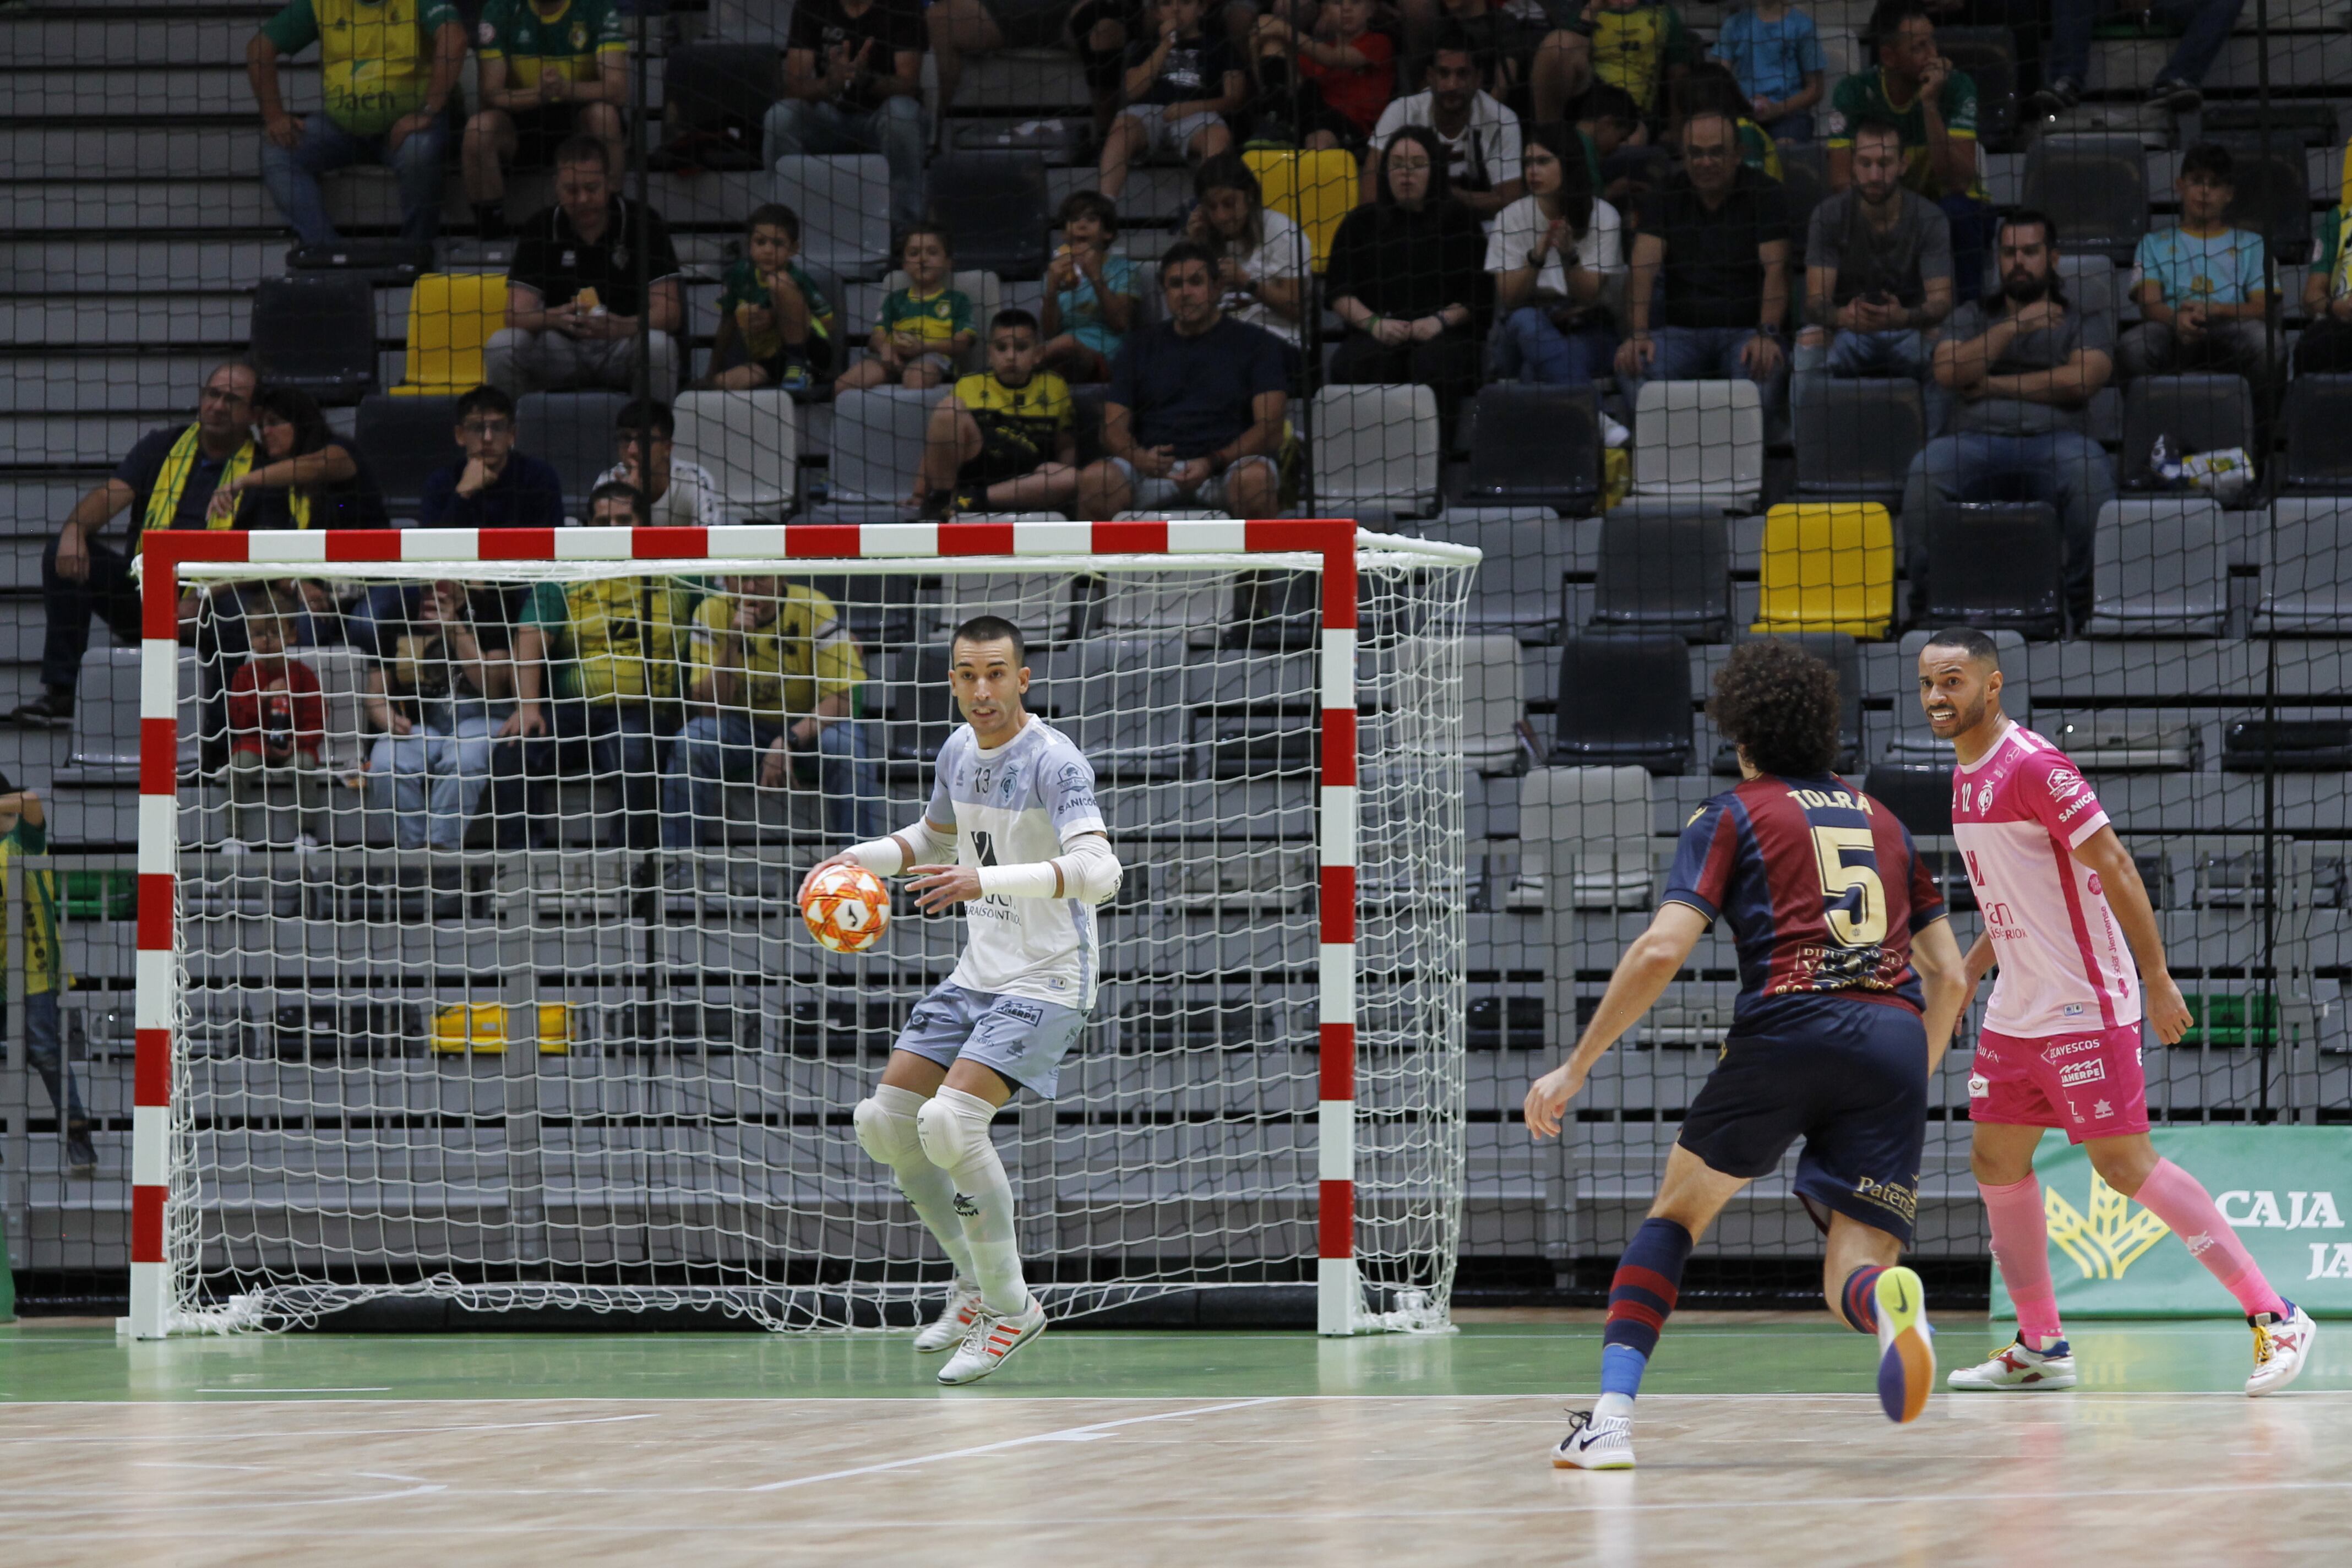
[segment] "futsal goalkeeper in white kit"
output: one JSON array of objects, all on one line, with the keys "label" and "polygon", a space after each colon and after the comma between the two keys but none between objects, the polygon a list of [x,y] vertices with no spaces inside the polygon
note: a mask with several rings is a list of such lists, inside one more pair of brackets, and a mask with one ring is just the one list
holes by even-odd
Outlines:
[{"label": "futsal goalkeeper in white kit", "polygon": [[1076,1040],[1094,1002],[1100,962],[1095,908],[1114,896],[1122,875],[1094,794],[1094,771],[1072,741],[1025,710],[1025,646],[1017,626],[988,615],[961,623],[951,635],[950,683],[966,721],[940,747],[930,804],[916,823],[887,837],[858,844],[820,864],[851,861],[885,877],[910,871],[918,908],[929,914],[963,903],[968,941],[955,971],[914,1008],[872,1096],[856,1105],[854,1121],[860,1147],[885,1165],[956,1268],[948,1307],[914,1341],[925,1354],[958,1346],[938,1377],[948,1384],[984,1378],[1045,1329],[1045,1314],[1025,1285],[1016,1247],[1013,1190],[988,1131],[996,1111],[1021,1088],[1052,1099],[1061,1060]]}]

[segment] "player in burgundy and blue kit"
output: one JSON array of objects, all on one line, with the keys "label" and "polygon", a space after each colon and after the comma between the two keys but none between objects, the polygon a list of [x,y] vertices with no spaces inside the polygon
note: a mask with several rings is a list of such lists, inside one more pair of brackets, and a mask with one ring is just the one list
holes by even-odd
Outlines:
[{"label": "player in burgundy and blue kit", "polygon": [[1914,1226],[1929,1077],[1942,1057],[1965,994],[1962,960],[1934,883],[1920,865],[1906,829],[1888,810],[1832,773],[1840,712],[1836,673],[1798,647],[1770,639],[1739,646],[1717,675],[1707,711],[1738,750],[1743,783],[1708,801],[1685,827],[1659,911],[1624,955],[1570,1059],[1530,1088],[1524,1110],[1532,1134],[1551,1136],[1599,1058],[1655,1003],[1715,920],[1727,921],[1736,942],[1742,985],[1721,1058],[1689,1108],[1650,1215],[1624,1253],[1612,1286],[1600,1400],[1552,1452],[1558,1468],[1630,1468],[1632,1403],[1696,1240],[1739,1189],[1776,1170],[1791,1143],[1804,1140],[1794,1189],[1828,1234],[1823,1300],[1852,1328],[1877,1335],[1881,1403],[1895,1422],[1916,1419],[1934,1382],[1934,1357],[1918,1276],[1897,1261]]}]

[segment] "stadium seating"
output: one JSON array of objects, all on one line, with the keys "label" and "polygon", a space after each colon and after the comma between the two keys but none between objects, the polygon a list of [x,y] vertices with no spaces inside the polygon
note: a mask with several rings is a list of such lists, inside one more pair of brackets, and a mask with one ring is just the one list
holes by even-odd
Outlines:
[{"label": "stadium seating", "polygon": [[1392,517],[1422,515],[1435,507],[1439,489],[1440,429],[1434,392],[1425,385],[1355,385],[1325,386],[1317,392],[1311,403],[1312,475],[1318,513],[1349,515],[1375,525]]},{"label": "stadium seating", "polygon": [[1759,613],[1753,631],[1776,634],[1833,632],[1870,637],[1883,637],[1894,609],[1894,559],[1893,527],[1886,507],[1874,503],[1815,503],[1775,505],[1767,514],[1761,558]]},{"label": "stadium seating", "polygon": [[1561,584],[1572,563],[1566,529],[1549,509],[1453,508],[1430,530],[1431,535],[1477,547],[1483,553],[1466,610],[1466,626],[1474,632],[1507,632],[1525,642],[1549,643],[1557,632],[1561,617]]},{"label": "stadium seating", "polygon": [[1471,426],[1470,456],[1459,485],[1458,500],[1476,507],[1544,506],[1572,516],[1589,509],[1601,492],[1601,453],[1597,402],[1591,389],[1499,384],[1484,387],[1474,399],[1465,421]]},{"label": "stadium seating", "polygon": [[516,448],[551,465],[562,481],[567,516],[583,523],[589,516],[588,497],[599,475],[617,461],[616,419],[628,398],[617,391],[530,393],[517,400]]},{"label": "stadium seating", "polygon": [[1924,398],[1919,384],[1909,379],[1830,379],[1823,384],[1822,397],[1793,409],[1798,495],[1826,500],[1899,503],[1910,465],[1928,438]]},{"label": "stadium seating", "polygon": [[1542,900],[1531,907],[1612,911],[1649,908],[1654,879],[1651,851],[1652,784],[1649,773],[1635,765],[1566,766],[1536,768],[1520,784],[1521,882]]},{"label": "stadium seating", "polygon": [[1517,640],[1507,634],[1470,636],[1463,645],[1464,691],[1464,763],[1480,773],[1507,776],[1520,772],[1528,760],[1517,729],[1526,707],[1524,669]]},{"label": "stadium seating", "polygon": [[2119,480],[2123,489],[2163,489],[2167,482],[2149,468],[2154,441],[2162,436],[2174,462],[2185,454],[2240,448],[2251,453],[2254,440],[2253,398],[2245,379],[2234,374],[2141,375],[2126,389]]},{"label": "stadium seating", "polygon": [[2103,506],[2095,530],[2094,605],[2084,630],[2097,637],[2210,637],[2221,634],[2228,607],[2228,580],[2221,510],[2214,501],[2201,495],[2121,499]]},{"label": "stadium seating", "polygon": [[1730,634],[1730,530],[1719,509],[1702,502],[1659,516],[1628,508],[1613,511],[1603,520],[1592,624],[1595,628],[1673,632],[1693,642],[1720,641]]},{"label": "stadium seating", "polygon": [[1938,503],[1935,505],[1926,531],[1930,598],[1927,618],[1932,624],[2007,627],[2035,638],[2055,637],[2063,628],[2064,610],[2061,584],[2062,541],[2054,510],[2042,503]]},{"label": "stadium seating", "polygon": [[2016,37],[2006,26],[1941,26],[1936,28],[1936,46],[1956,68],[1967,72],[1976,87],[1978,140],[1990,151],[2010,152],[2017,121],[2019,72]]},{"label": "stadium seating", "polygon": [[1360,197],[1360,168],[1354,153],[1340,149],[1305,152],[1247,147],[1242,156],[1259,180],[1264,205],[1290,217],[1300,226],[1310,246],[1312,269],[1318,275],[1323,271],[1337,228]]},{"label": "stadium seating", "polygon": [[2263,590],[2254,626],[2256,634],[2344,635],[2352,631],[2352,498],[2281,496],[2273,504],[2273,523],[2263,573]]},{"label": "stadium seating", "polygon": [[1005,279],[1028,280],[1040,278],[1046,265],[1046,239],[1051,222],[1044,160],[1034,153],[1010,152],[950,153],[937,155],[927,171],[929,216],[947,226],[954,237],[954,257],[961,268],[992,272]]},{"label": "stadium seating", "polygon": [[660,163],[677,168],[750,170],[761,166],[761,127],[769,107],[783,97],[781,56],[772,45],[709,42],[679,46],[668,54],[664,89],[663,128],[666,139]]},{"label": "stadium seating", "polygon": [[2296,376],[2288,385],[2283,416],[2285,432],[2285,469],[2280,488],[2286,492],[2310,494],[2352,494],[2352,442],[2344,437],[2352,427],[2352,375]]},{"label": "stadium seating", "polygon": [[945,386],[919,392],[895,386],[856,390],[837,398],[833,406],[833,447],[825,478],[827,499],[813,510],[815,520],[838,522],[890,521],[904,515],[922,454],[929,409],[947,391]]},{"label": "stadium seating", "polygon": [[794,498],[797,450],[797,410],[790,395],[778,388],[740,392],[688,392],[679,395],[673,410],[676,422],[675,459],[700,463],[718,483],[723,517],[730,521],[777,516],[789,510]]},{"label": "stadium seating", "polygon": [[357,411],[354,434],[355,445],[382,488],[388,515],[396,521],[415,518],[427,478],[453,463],[462,455],[456,439],[456,395],[395,396],[378,394],[363,398]]},{"label": "stadium seating", "polygon": [[2310,196],[2302,140],[2286,132],[2274,130],[2267,144],[2260,135],[2226,135],[2216,138],[2232,153],[2232,199],[2222,218],[2227,225],[2260,233],[2274,262],[2292,265],[2308,263],[2315,251]]},{"label": "stadium seating", "polygon": [[1717,502],[1727,507],[1752,507],[1762,488],[1765,448],[1762,404],[1757,384],[1744,379],[1646,383],[1642,386],[1636,412],[1632,487],[1634,494],[1684,500]]},{"label": "stadium seating", "polygon": [[256,291],[251,323],[250,357],[264,381],[270,385],[301,391],[325,405],[353,404],[375,387],[377,373],[373,290],[363,275],[324,271],[262,280]]},{"label": "stadium seating", "polygon": [[1682,637],[1670,634],[1611,634],[1570,633],[1563,648],[1555,700],[1553,742],[1549,761],[1558,766],[1638,765],[1659,776],[1677,776],[1688,772],[1695,742],[1689,656]]},{"label": "stadium seating", "polygon": [[2136,135],[2066,132],[2039,137],[2026,155],[2022,204],[2052,215],[2058,224],[2060,249],[2066,252],[2103,254],[2119,265],[2128,264],[2147,225],[2148,193],[2141,143]]},{"label": "stadium seating", "polygon": [[490,336],[504,326],[508,292],[505,276],[494,273],[434,274],[420,276],[411,287],[403,378],[391,391],[406,396],[455,396],[483,384],[484,351]]},{"label": "stadium seating", "polygon": [[788,155],[775,161],[769,198],[791,206],[802,219],[800,261],[814,271],[844,282],[879,276],[889,264],[891,247],[888,165],[878,153],[833,156]]}]

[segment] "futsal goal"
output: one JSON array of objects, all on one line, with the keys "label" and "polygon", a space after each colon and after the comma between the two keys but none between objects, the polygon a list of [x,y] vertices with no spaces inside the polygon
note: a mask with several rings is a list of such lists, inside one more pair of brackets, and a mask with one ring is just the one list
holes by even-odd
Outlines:
[{"label": "futsal goal", "polygon": [[492,1311],[728,1312],[774,1329],[909,1324],[944,1291],[947,1266],[849,1124],[914,1002],[954,966],[965,920],[898,905],[877,947],[839,956],[811,941],[792,900],[802,871],[834,847],[909,823],[929,797],[931,756],[954,726],[946,632],[981,612],[1011,619],[1028,641],[1032,710],[1087,752],[1128,878],[1101,917],[1100,995],[1053,1101],[1023,1095],[996,1121],[1033,1285],[1056,1316],[1086,1315],[1182,1291],[1309,1290],[1324,1333],[1445,1325],[1464,1185],[1465,880],[1462,615],[1475,552],[1322,521],[1194,521],[152,534],[143,554],[131,1319],[134,1335],[285,1328],[390,1298]]}]

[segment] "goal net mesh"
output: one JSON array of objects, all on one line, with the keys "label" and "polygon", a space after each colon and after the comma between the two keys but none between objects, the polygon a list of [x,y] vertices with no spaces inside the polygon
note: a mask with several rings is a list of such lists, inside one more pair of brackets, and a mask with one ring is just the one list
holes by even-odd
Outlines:
[{"label": "goal net mesh", "polygon": [[[851,957],[815,945],[792,897],[807,865],[837,846],[914,821],[952,725],[946,633],[971,614],[1002,614],[1030,639],[1031,707],[1088,755],[1126,881],[1101,915],[1100,994],[1052,1101],[1024,1093],[996,1121],[1032,1285],[1056,1315],[1082,1315],[1184,1289],[1309,1285],[1318,1251],[1318,563],[1305,557],[944,563],[691,563],[665,576],[635,566],[504,563],[280,583],[199,581],[198,632],[179,655],[178,1007],[166,1235],[177,1327],[278,1329],[390,1296],[493,1310],[726,1311],[775,1329],[909,1324],[941,1299],[949,1266],[851,1127],[913,1005],[955,965],[965,918],[921,915],[900,892],[882,942]],[[1367,1311],[1444,1322],[1462,1200],[1465,893],[1461,626],[1469,567],[1407,552],[1360,554],[1356,1247]]]}]

